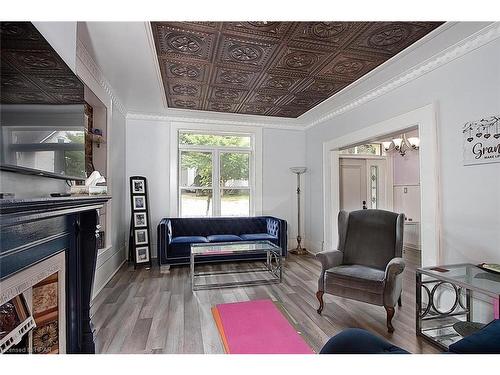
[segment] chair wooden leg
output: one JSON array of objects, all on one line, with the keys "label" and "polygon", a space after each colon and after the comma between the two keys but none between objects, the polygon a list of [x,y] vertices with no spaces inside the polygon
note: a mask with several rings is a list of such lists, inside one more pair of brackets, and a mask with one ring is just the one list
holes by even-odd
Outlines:
[{"label": "chair wooden leg", "polygon": [[395,311],[394,307],[384,306],[386,310],[387,314],[387,328],[389,333],[393,333],[394,332],[394,328],[392,324],[392,319],[395,313]]},{"label": "chair wooden leg", "polygon": [[324,306],[323,297],[324,292],[322,291],[317,291],[316,294],[316,296],[320,304],[318,310],[317,308],[317,313],[320,314],[321,314],[322,311]]},{"label": "chair wooden leg", "polygon": [[402,307],[402,303],[401,294],[398,300],[398,306],[401,307]]}]

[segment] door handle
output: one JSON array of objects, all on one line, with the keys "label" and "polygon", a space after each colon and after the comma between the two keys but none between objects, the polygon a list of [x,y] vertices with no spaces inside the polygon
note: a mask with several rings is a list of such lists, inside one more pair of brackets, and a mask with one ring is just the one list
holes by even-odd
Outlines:
[{"label": "door handle", "polygon": [[363,200],[362,203],[362,207],[363,209],[367,209],[366,203],[367,202]]}]

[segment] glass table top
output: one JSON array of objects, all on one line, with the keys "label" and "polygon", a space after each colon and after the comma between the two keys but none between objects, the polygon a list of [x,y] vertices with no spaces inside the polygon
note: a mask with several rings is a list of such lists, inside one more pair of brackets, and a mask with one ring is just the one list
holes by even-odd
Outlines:
[{"label": "glass table top", "polygon": [[422,274],[438,279],[450,282],[468,289],[474,290],[498,298],[500,295],[500,274],[486,271],[473,264],[458,264],[454,265],[447,265],[436,267],[427,267],[418,269],[417,271]]},{"label": "glass table top", "polygon": [[281,248],[269,241],[252,241],[250,242],[240,241],[238,242],[212,243],[203,243],[191,244],[191,253],[195,255],[216,255],[240,253],[253,253],[271,251],[281,253]]}]

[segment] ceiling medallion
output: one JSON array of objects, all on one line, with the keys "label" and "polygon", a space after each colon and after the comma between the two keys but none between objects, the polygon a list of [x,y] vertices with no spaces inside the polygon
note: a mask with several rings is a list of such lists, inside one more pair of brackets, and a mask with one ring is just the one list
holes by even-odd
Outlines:
[{"label": "ceiling medallion", "polygon": [[317,82],[313,84],[306,90],[308,91],[321,93],[325,93],[329,92],[335,88],[333,87],[335,87],[333,83],[325,82]]},{"label": "ceiling medallion", "polygon": [[197,104],[193,101],[189,100],[175,100],[174,103],[177,107],[184,108],[194,108],[196,105]]},{"label": "ceiling medallion", "polygon": [[286,89],[290,87],[293,83],[292,79],[280,77],[272,77],[267,81],[266,86],[273,88],[282,89]]},{"label": "ceiling medallion", "polygon": [[369,43],[375,46],[379,47],[383,47],[392,45],[398,43],[407,38],[409,33],[407,29],[403,27],[399,26],[393,26],[384,29],[384,30],[373,35],[369,39]]},{"label": "ceiling medallion", "polygon": [[247,82],[248,80],[248,74],[234,71],[223,70],[221,74],[221,80],[226,83],[237,84],[243,84]]},{"label": "ceiling medallion", "polygon": [[257,105],[251,105],[253,104],[245,106],[244,111],[244,112],[251,113],[261,114],[265,113],[268,109],[268,107]]},{"label": "ceiling medallion", "polygon": [[45,69],[49,69],[57,68],[58,65],[56,60],[51,56],[50,52],[33,52],[29,54],[25,54],[20,56],[22,61],[28,66],[34,68]]},{"label": "ceiling medallion", "polygon": [[58,77],[40,77],[40,81],[44,83],[46,85],[51,86],[57,88],[73,88],[80,87],[80,83],[70,79]]},{"label": "ceiling medallion", "polygon": [[334,66],[333,71],[336,73],[343,74],[347,74],[351,75],[357,73],[363,69],[363,64],[359,61],[344,61],[339,63]]},{"label": "ceiling medallion", "polygon": [[1,83],[1,87],[8,88],[27,88],[31,86],[25,81],[16,76],[2,76]]},{"label": "ceiling medallion", "polygon": [[213,102],[210,106],[212,110],[224,112],[227,112],[231,110],[232,106],[232,105],[227,103],[223,103]]},{"label": "ceiling medallion", "polygon": [[178,51],[182,53],[187,53],[191,54],[195,53],[199,51],[201,47],[201,40],[196,37],[188,35],[182,34],[175,34],[169,38],[167,44],[173,49]]},{"label": "ceiling medallion", "polygon": [[317,60],[317,56],[311,53],[303,52],[295,52],[288,54],[285,58],[285,63],[288,67],[293,68],[301,68],[308,67],[314,64]]},{"label": "ceiling medallion", "polygon": [[172,90],[175,94],[180,95],[190,96],[194,96],[198,93],[198,89],[194,86],[188,85],[176,85],[172,87]]},{"label": "ceiling medallion", "polygon": [[255,97],[255,101],[268,104],[271,104],[275,102],[279,96],[275,95],[264,94],[260,94]]},{"label": "ceiling medallion", "polygon": [[175,64],[170,67],[170,72],[174,75],[179,77],[188,78],[192,78],[190,79],[197,78],[200,74],[200,70],[197,68],[193,66],[187,65]]},{"label": "ceiling medallion", "polygon": [[337,35],[344,31],[346,27],[345,24],[337,22],[319,22],[313,24],[311,28],[312,34],[320,38],[329,38],[333,36]]},{"label": "ceiling medallion", "polygon": [[233,100],[237,99],[239,95],[238,91],[229,89],[217,89],[215,92],[214,96],[219,99],[228,100]]},{"label": "ceiling medallion", "polygon": [[308,106],[315,101],[315,99],[307,98],[295,98],[293,101],[293,103],[294,105],[307,107]]},{"label": "ceiling medallion", "polygon": [[249,61],[253,61],[259,59],[262,53],[262,52],[259,48],[247,45],[236,45],[231,47],[229,53],[231,57],[235,60],[245,62]]}]

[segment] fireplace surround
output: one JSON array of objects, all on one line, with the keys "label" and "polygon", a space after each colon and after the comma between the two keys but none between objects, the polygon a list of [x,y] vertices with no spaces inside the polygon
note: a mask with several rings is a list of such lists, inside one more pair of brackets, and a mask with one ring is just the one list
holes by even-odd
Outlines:
[{"label": "fireplace surround", "polygon": [[0,307],[19,295],[23,297],[38,327],[31,327],[24,333],[29,342],[30,352],[79,353],[95,353],[93,330],[90,313],[91,297],[96,263],[97,247],[96,238],[99,234],[98,211],[111,197],[107,196],[89,197],[79,197],[0,200]]}]

